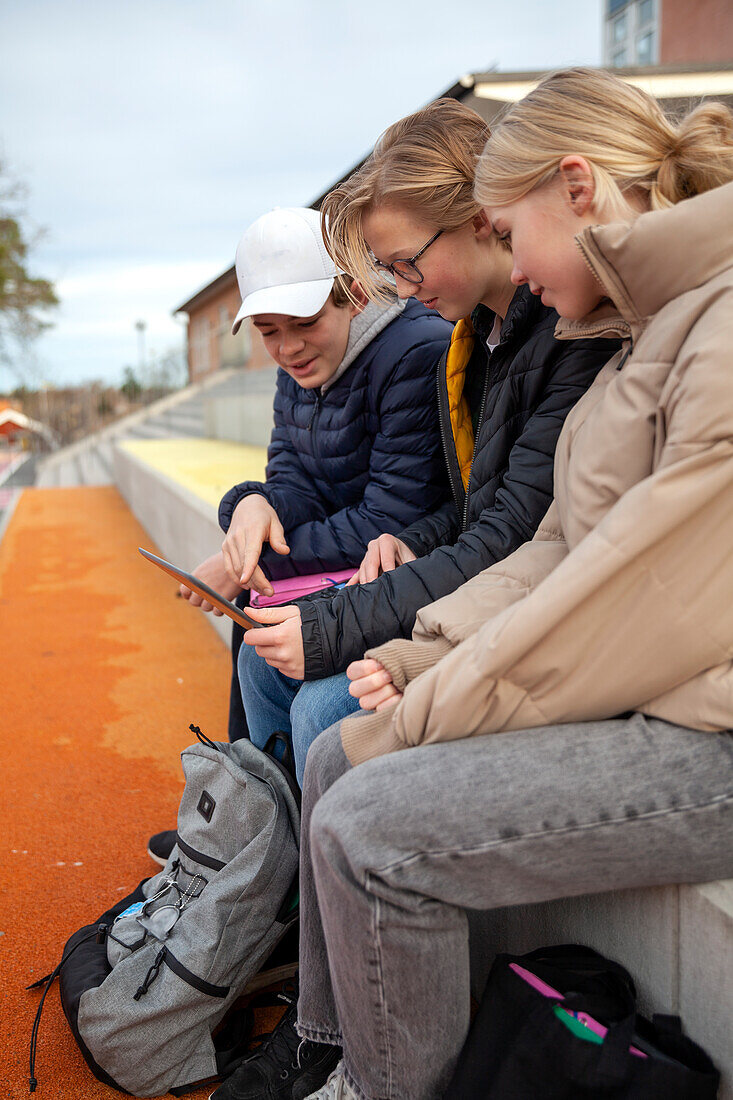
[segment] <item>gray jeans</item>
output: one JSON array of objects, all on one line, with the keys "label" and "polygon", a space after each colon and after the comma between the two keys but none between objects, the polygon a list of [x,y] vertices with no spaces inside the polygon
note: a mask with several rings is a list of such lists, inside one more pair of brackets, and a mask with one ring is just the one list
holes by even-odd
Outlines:
[{"label": "gray jeans", "polygon": [[304,783],[301,846],[301,963],[298,1031],[306,1038],[343,1045],[346,1077],[358,1097],[370,1100],[433,1100],[441,1095],[453,1070],[469,1026],[468,910],[494,908],[629,887],[710,880],[733,875],[733,736],[689,730],[636,714],[613,720],[539,728],[408,749],[350,768],[335,725],[316,739],[309,752]]}]

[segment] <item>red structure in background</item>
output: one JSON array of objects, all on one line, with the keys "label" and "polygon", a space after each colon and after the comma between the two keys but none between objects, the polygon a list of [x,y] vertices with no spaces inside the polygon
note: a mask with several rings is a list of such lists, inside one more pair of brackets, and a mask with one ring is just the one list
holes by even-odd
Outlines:
[{"label": "red structure in background", "polygon": [[659,64],[683,64],[729,62],[733,61],[733,6],[730,0],[696,0],[692,4],[687,0],[661,0],[661,14]]},{"label": "red structure in background", "polygon": [[9,402],[0,401],[0,448],[18,447],[24,449],[48,450],[54,448],[57,444],[55,436],[51,429],[44,424],[27,416],[19,410],[11,406]]}]

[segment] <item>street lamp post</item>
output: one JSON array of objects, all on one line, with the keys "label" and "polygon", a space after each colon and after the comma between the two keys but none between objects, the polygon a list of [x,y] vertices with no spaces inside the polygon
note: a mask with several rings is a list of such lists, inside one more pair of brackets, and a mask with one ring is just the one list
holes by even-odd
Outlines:
[{"label": "street lamp post", "polygon": [[134,324],[138,334],[138,363],[140,375],[140,383],[143,384],[143,375],[146,363],[145,344],[145,338],[146,322],[143,320],[139,320]]}]

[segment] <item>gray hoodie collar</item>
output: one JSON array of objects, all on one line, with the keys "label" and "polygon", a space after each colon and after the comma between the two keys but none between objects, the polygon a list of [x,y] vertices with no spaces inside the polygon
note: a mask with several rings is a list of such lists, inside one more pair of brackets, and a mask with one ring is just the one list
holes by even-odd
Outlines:
[{"label": "gray hoodie collar", "polygon": [[405,302],[398,300],[386,307],[370,301],[363,310],[352,319],[350,329],[346,352],[334,375],[321,387],[322,394],[336,382],[370,342],[405,309]]}]

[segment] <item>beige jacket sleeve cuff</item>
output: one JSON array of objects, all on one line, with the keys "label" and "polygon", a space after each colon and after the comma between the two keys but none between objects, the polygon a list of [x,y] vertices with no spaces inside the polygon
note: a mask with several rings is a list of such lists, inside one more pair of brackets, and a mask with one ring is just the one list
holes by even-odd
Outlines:
[{"label": "beige jacket sleeve cuff", "polygon": [[389,753],[407,747],[397,736],[394,724],[394,715],[397,708],[392,707],[381,711],[358,714],[348,717],[341,722],[340,731],[343,749],[353,767],[371,758]]},{"label": "beige jacket sleeve cuff", "polygon": [[367,651],[365,657],[378,661],[391,675],[392,681],[399,691],[404,692],[406,685],[421,674],[434,666],[443,657],[453,649],[451,642],[445,637],[437,636],[427,642],[417,642],[405,639],[396,639]]},{"label": "beige jacket sleeve cuff", "polygon": [[[396,706],[379,711],[350,716],[342,721],[340,730],[343,748],[351,764],[355,766],[371,758],[401,749],[406,747],[405,742],[397,736],[394,721]],[[368,651],[365,656],[378,661],[390,672],[394,685],[403,693],[408,683],[438,663],[453,647],[447,639],[439,637],[427,642],[418,643],[403,639],[394,640]]]}]

